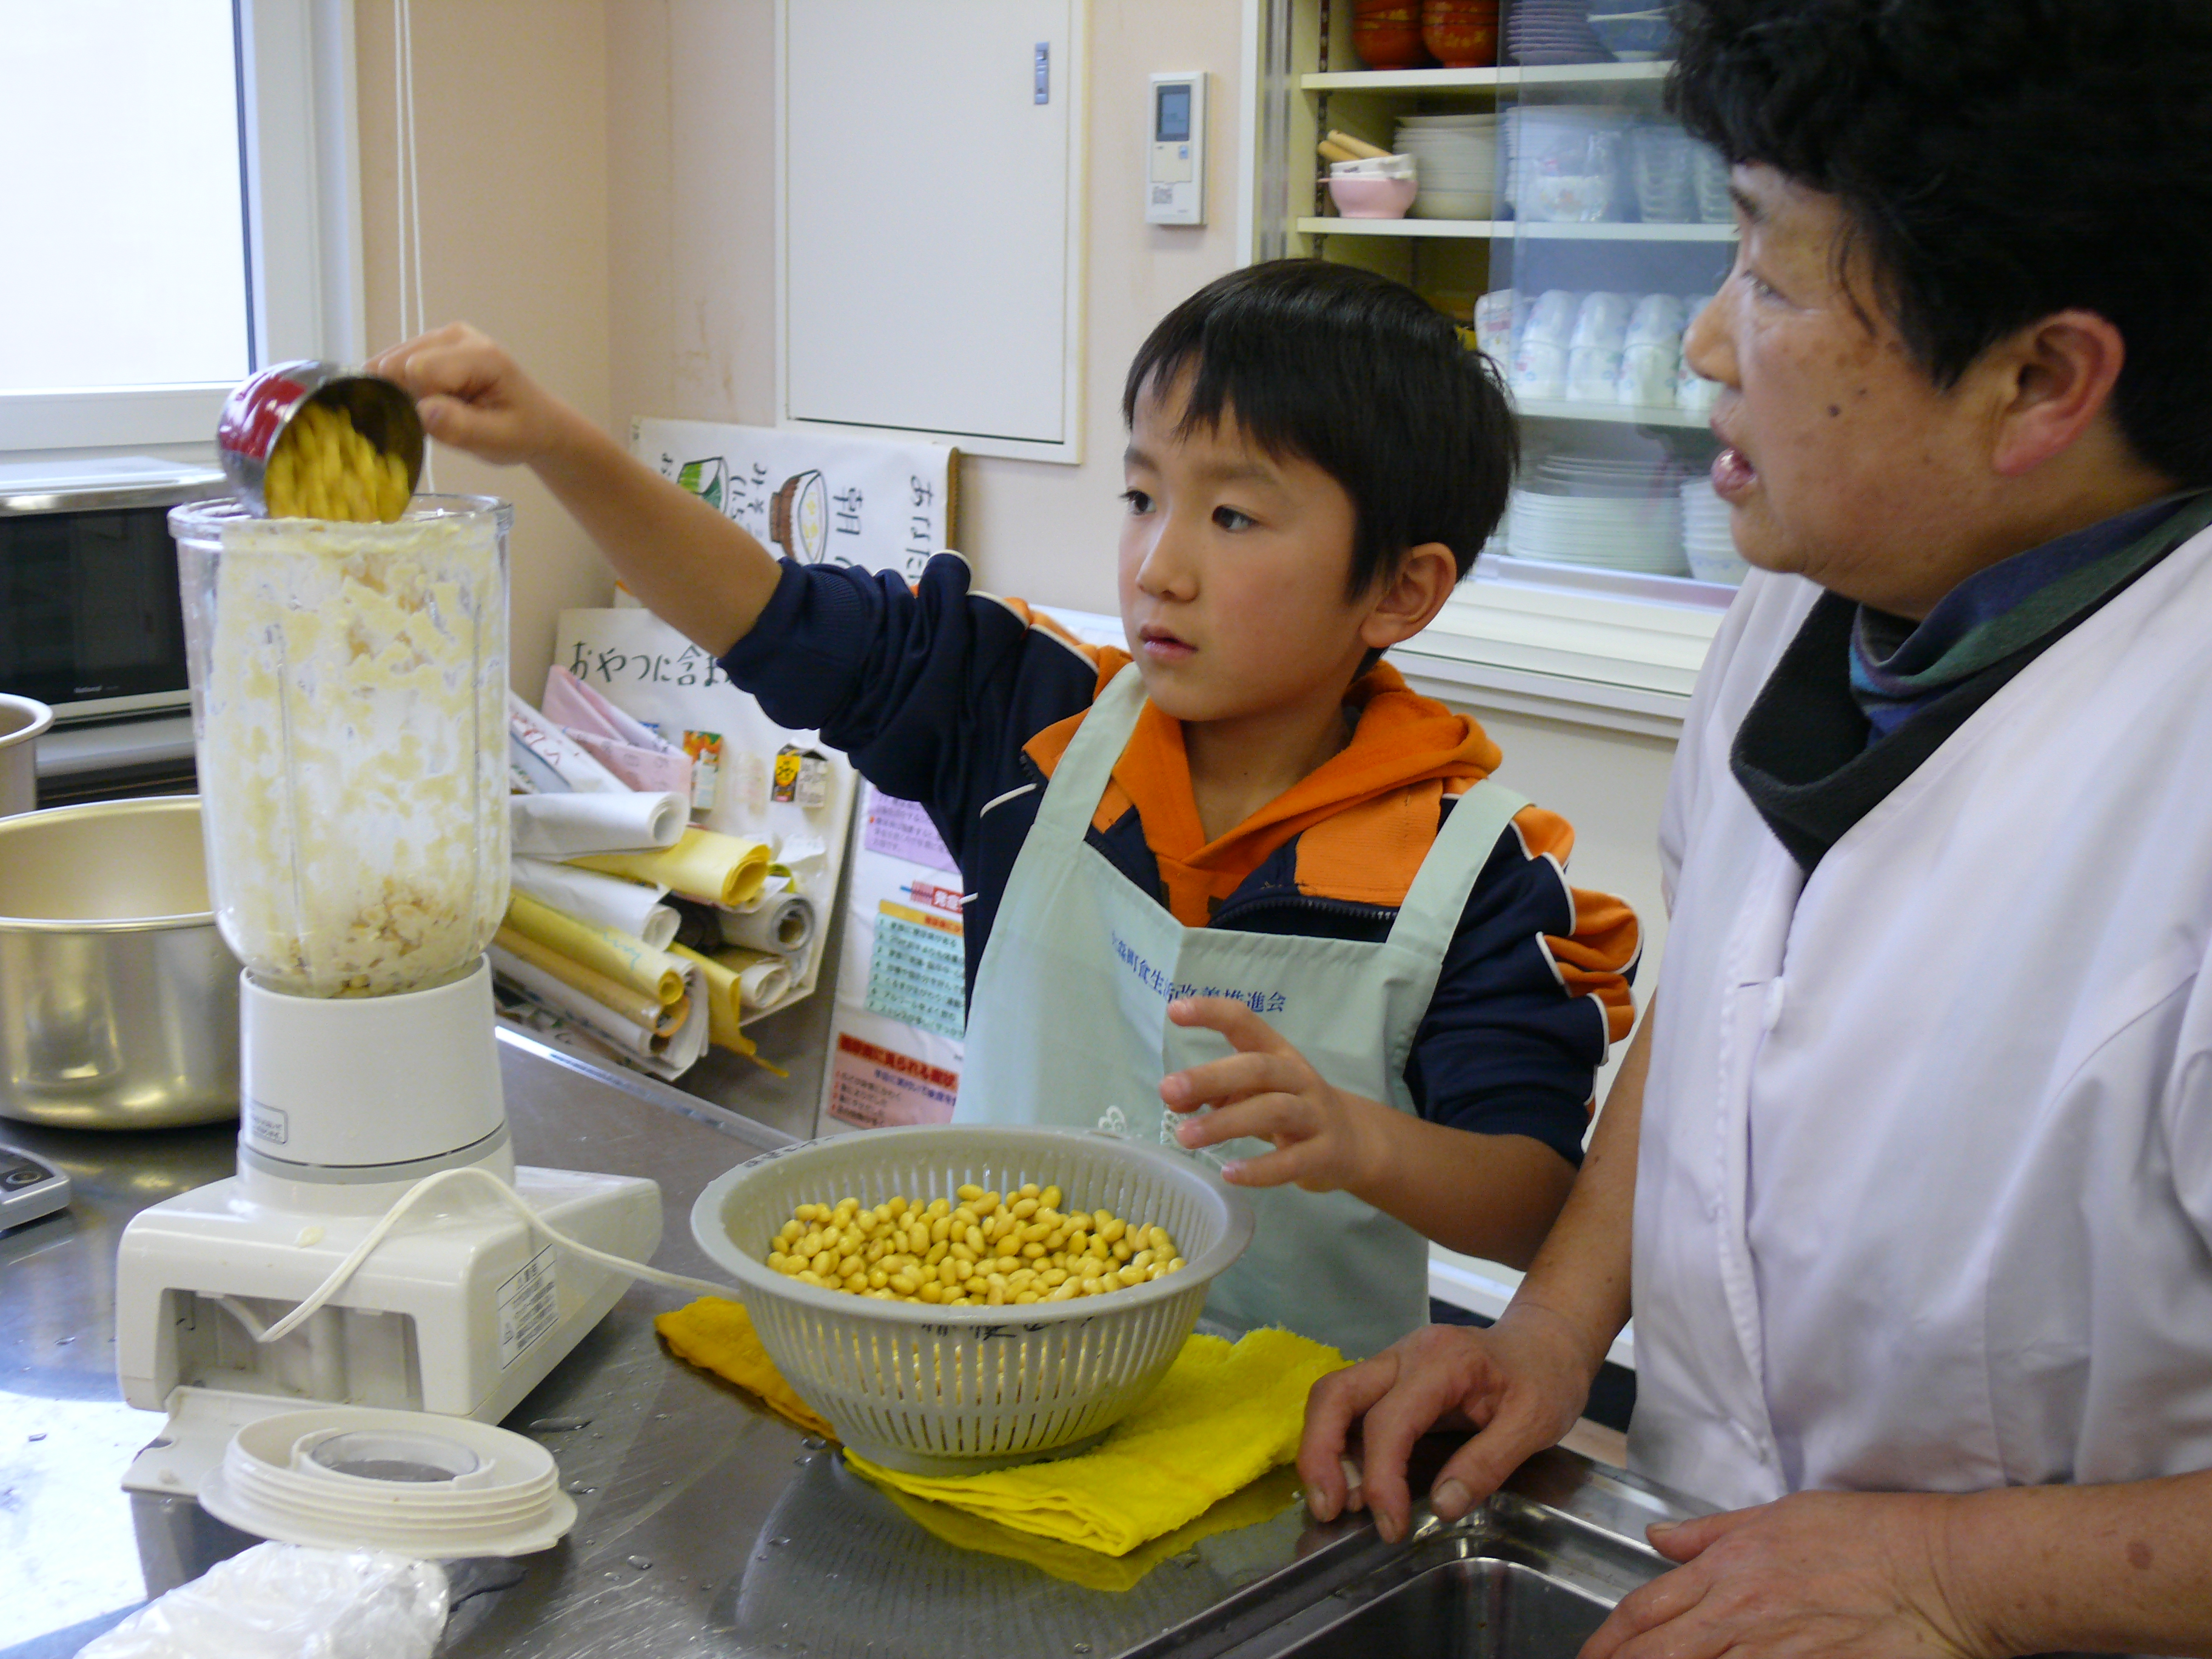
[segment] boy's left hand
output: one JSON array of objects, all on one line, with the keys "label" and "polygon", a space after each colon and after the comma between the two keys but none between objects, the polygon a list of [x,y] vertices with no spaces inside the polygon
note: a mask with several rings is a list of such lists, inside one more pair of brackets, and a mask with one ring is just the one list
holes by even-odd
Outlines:
[{"label": "boy's left hand", "polygon": [[1244,1138],[1270,1139],[1276,1151],[1224,1166],[1223,1177],[1235,1184],[1265,1187],[1292,1183],[1315,1193],[1362,1187],[1388,1156],[1382,1134],[1390,1107],[1334,1088],[1286,1041],[1242,1001],[1218,997],[1182,1000],[1170,1003],[1167,1017],[1177,1025],[1216,1030],[1239,1051],[1234,1055],[1170,1075],[1161,1082],[1161,1097],[1170,1110],[1187,1114],[1211,1105],[1212,1111],[1180,1125],[1176,1139],[1184,1148],[1194,1149]]}]

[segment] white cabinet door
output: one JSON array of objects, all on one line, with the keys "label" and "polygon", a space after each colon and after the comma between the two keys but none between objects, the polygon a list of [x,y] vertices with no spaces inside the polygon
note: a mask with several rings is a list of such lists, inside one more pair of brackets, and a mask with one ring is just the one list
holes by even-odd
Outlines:
[{"label": "white cabinet door", "polygon": [[[785,423],[924,433],[949,438],[968,452],[1076,461],[1079,388],[1083,0],[782,0],[780,89],[781,384]],[[1038,101],[1040,47],[1044,54],[1044,101]]]}]

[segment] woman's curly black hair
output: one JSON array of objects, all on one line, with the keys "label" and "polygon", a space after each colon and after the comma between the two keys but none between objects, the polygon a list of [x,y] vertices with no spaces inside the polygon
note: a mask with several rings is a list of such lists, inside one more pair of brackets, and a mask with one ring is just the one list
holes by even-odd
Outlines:
[{"label": "woman's curly black hair", "polygon": [[1670,104],[1689,128],[1735,162],[1762,163],[1838,200],[1903,341],[1936,385],[1951,386],[1990,344],[2039,319],[2070,307],[2097,313],[2120,330],[2127,354],[2112,404],[2119,428],[2141,459],[2180,484],[2212,484],[2212,4],[2203,0],[1679,0],[1681,52],[1669,86]]}]

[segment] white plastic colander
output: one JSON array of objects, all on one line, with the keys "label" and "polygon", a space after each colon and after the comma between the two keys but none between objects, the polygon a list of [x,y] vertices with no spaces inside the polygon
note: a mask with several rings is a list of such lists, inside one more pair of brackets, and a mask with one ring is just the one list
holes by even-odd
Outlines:
[{"label": "white plastic colander", "polygon": [[[707,1255],[738,1280],[760,1340],[787,1380],[862,1455],[890,1468],[921,1474],[959,1474],[1080,1450],[1142,1401],[1164,1374],[1197,1322],[1211,1281],[1242,1255],[1255,1231],[1250,1203],[1204,1166],[1171,1153],[1092,1132],[975,1126],[881,1129],[781,1148],[732,1170],[706,1187],[692,1208],[692,1231]],[[969,1183],[1004,1192],[1029,1182],[1062,1188],[1067,1209],[1106,1209],[1135,1224],[1161,1224],[1174,1237],[1188,1265],[1174,1274],[1106,1295],[1019,1306],[950,1308],[863,1297],[806,1285],[765,1265],[770,1238],[800,1203],[833,1204],[849,1195],[871,1206],[897,1194],[923,1204]]]}]

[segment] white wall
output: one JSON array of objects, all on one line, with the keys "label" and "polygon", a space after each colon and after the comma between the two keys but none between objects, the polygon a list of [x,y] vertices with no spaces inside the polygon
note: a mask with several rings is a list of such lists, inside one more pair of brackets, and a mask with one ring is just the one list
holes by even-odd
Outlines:
[{"label": "white wall", "polygon": [[[1237,112],[1243,85],[1239,0],[1091,0],[1085,462],[1079,466],[978,458],[963,460],[962,542],[987,587],[1079,609],[1115,610],[1112,561],[1120,510],[1121,378],[1143,336],[1176,301],[1235,265]],[[773,7],[771,0],[606,0],[611,398],[617,420],[639,413],[768,424],[774,421],[773,253]],[[1212,70],[1208,191],[1212,222],[1201,228],[1144,225],[1142,175],[1149,74],[1190,68]],[[948,214],[945,234],[958,235],[957,216]]]},{"label": "white wall", "polygon": [[[471,320],[504,341],[529,368],[595,417],[609,415],[608,72],[603,0],[439,0],[411,6],[422,292],[428,321]],[[439,489],[503,495],[516,504],[512,545],[512,681],[533,701],[542,691],[558,610],[605,601],[609,576],[595,549],[526,471],[488,467],[442,450],[434,464]],[[355,0],[368,339],[372,351],[399,338],[399,194],[396,151],[394,38],[392,0]]]}]

